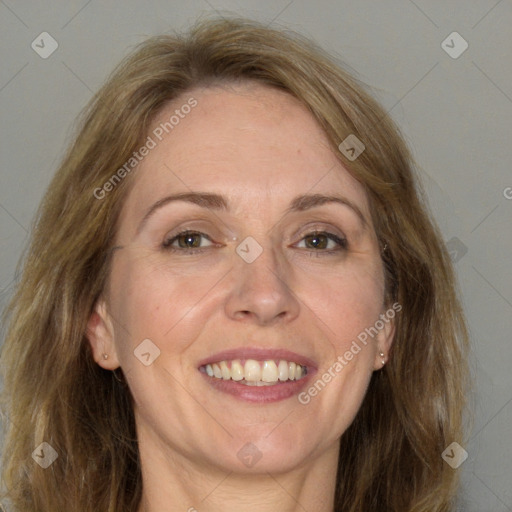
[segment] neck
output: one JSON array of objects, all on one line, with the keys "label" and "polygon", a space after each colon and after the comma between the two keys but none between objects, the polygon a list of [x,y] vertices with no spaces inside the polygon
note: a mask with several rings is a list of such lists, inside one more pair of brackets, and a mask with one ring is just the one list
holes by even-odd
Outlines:
[{"label": "neck", "polygon": [[339,444],[337,442],[332,448],[302,466],[286,472],[256,471],[243,474],[209,465],[199,464],[179,455],[166,456],[162,450],[141,451],[143,486],[143,495],[138,512],[169,512],[173,511],[194,512],[232,512],[242,510],[246,512],[305,512],[325,512],[334,510],[334,498]]}]

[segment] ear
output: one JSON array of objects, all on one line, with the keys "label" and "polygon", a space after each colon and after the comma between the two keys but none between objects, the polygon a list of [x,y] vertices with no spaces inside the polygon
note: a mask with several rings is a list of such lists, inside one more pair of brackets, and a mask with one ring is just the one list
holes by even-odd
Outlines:
[{"label": "ear", "polygon": [[98,365],[107,370],[114,370],[120,366],[115,346],[113,324],[107,310],[106,304],[104,300],[100,298],[97,302],[87,324],[86,336],[90,344],[93,354],[94,359]]},{"label": "ear", "polygon": [[[375,352],[374,370],[381,370],[389,360],[389,354],[395,335],[395,313],[397,310],[393,307],[381,314],[379,320],[375,325],[380,327],[382,322],[383,326],[375,337],[375,346],[376,354]],[[381,355],[382,352],[384,356]]]}]

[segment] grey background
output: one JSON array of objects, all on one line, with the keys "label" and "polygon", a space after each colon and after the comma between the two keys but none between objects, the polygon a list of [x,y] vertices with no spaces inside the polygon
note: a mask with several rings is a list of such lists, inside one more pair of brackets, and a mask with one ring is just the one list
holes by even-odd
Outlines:
[{"label": "grey background", "polygon": [[[512,346],[512,273],[510,269],[512,249],[512,198],[512,150],[512,4],[510,0],[432,1],[423,0],[359,1],[266,0],[262,1],[217,0],[100,2],[96,0],[51,1],[42,3],[0,0],[0,38],[1,42],[0,105],[2,119],[0,197],[0,308],[4,307],[12,289],[17,261],[27,242],[34,212],[65,149],[74,119],[117,62],[147,36],[189,26],[199,15],[212,12],[249,16],[277,27],[286,26],[309,36],[359,73],[359,78],[375,88],[375,95],[401,127],[420,167],[420,172],[433,212],[453,252],[472,338],[472,364],[477,387],[472,397],[475,414],[473,431],[466,449],[470,457],[462,464],[463,476],[460,510],[475,512],[512,512]],[[45,30],[58,42],[58,50],[45,60],[31,48],[31,43]],[[469,48],[455,60],[445,52],[440,44],[455,30],[469,43]]]}]

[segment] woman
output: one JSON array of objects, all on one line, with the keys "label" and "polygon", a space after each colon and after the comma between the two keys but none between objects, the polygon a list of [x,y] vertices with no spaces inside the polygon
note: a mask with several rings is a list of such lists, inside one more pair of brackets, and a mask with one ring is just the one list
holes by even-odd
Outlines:
[{"label": "woman", "polygon": [[4,376],[3,409],[8,419],[3,472],[5,496],[15,511],[293,511],[449,511],[453,505],[458,475],[440,456],[452,440],[463,444],[462,415],[466,382],[467,333],[454,288],[453,271],[439,232],[423,204],[412,169],[413,161],[395,125],[358,82],[308,41],[240,19],[200,22],[186,37],[157,36],[145,42],[117,68],[86,110],[79,131],[43,201],[20,283],[9,309],[9,327],[2,353]]}]

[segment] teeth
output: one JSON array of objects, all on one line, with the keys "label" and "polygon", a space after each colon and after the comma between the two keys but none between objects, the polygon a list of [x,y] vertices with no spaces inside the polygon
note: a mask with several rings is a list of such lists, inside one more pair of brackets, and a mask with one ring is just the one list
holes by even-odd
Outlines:
[{"label": "teeth", "polygon": [[244,369],[244,377],[246,381],[252,382],[261,381],[261,367],[259,362],[254,360],[249,359],[245,362]]},{"label": "teeth", "polygon": [[236,360],[231,363],[231,376],[232,380],[237,381],[244,379],[244,369],[239,361]]},{"label": "teeth", "polygon": [[294,380],[295,378],[296,368],[296,364],[293,362],[289,362],[288,369],[288,376],[289,380]]},{"label": "teeth", "polygon": [[244,381],[243,383],[249,386],[258,386],[256,387],[265,386],[271,386],[274,384],[261,381],[252,382],[248,381]]},{"label": "teeth", "polygon": [[212,366],[214,375],[214,377],[218,378],[222,378],[222,373],[218,364],[214,363]]},{"label": "teeth", "polygon": [[231,374],[226,362],[227,361],[221,361],[219,364],[221,372],[222,377],[224,380],[228,380],[231,378]]},{"label": "teeth", "polygon": [[278,371],[278,377],[280,381],[284,381],[288,380],[289,376],[289,372],[288,369],[289,365],[287,361],[285,361],[281,360],[280,362],[279,360]]},{"label": "teeth", "polygon": [[205,365],[205,370],[208,376],[219,379],[239,381],[240,383],[252,386],[257,386],[272,385],[289,380],[299,380],[307,374],[307,369],[299,364],[282,360],[277,361],[271,360],[259,361],[248,358],[242,367],[241,360],[225,361]]},{"label": "teeth", "polygon": [[262,376],[261,379],[264,382],[270,383],[277,382],[278,378],[277,369],[277,365],[273,360],[263,362]]}]

